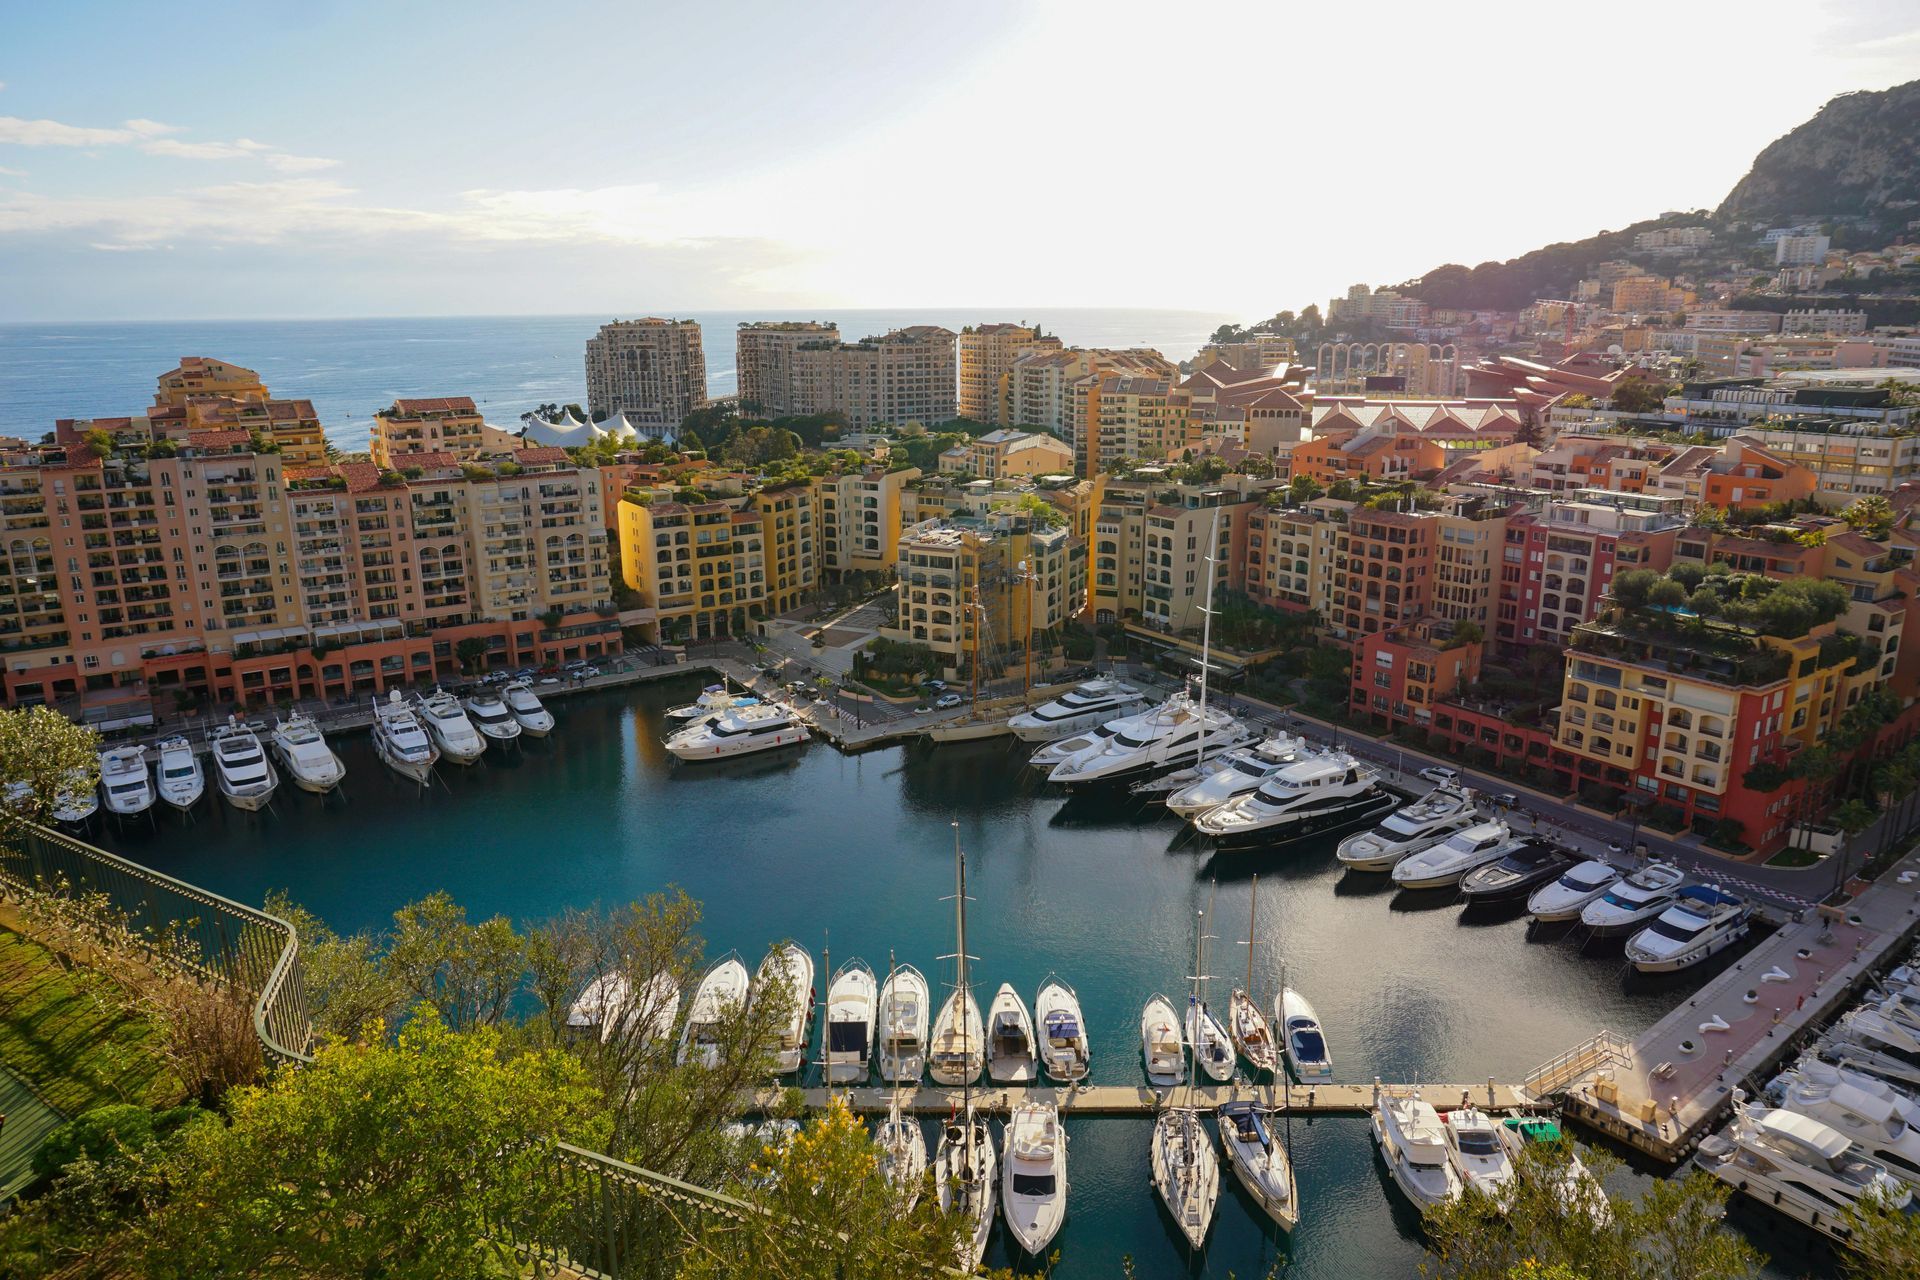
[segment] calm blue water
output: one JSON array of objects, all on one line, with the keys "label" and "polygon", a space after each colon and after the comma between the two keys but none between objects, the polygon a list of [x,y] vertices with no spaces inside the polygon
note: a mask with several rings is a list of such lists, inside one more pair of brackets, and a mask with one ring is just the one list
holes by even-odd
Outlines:
[{"label": "calm blue water", "polygon": [[[1153,991],[1179,996],[1191,971],[1194,924],[1218,877],[1216,974],[1243,980],[1252,873],[1259,872],[1254,987],[1269,1002],[1282,976],[1311,996],[1328,1027],[1341,1079],[1512,1080],[1603,1027],[1634,1034],[1663,1013],[1688,986],[1625,991],[1618,957],[1582,956],[1568,941],[1529,941],[1523,921],[1469,922],[1453,907],[1342,882],[1328,846],[1280,854],[1203,857],[1182,842],[1177,825],[1111,801],[1087,803],[1046,790],[1002,743],[897,748],[848,757],[817,743],[790,757],[680,767],[661,749],[662,709],[691,699],[700,680],[560,701],[558,731],[514,760],[446,773],[447,786],[422,796],[375,763],[364,736],[343,737],[348,799],[326,805],[284,787],[274,813],[255,818],[207,804],[197,826],[103,834],[104,842],[146,863],[249,903],[280,887],[341,929],[380,925],[400,904],[445,887],[474,913],[540,919],[568,906],[622,902],[676,882],[705,903],[709,952],[738,948],[752,965],[782,936],[884,969],[890,952],[939,980],[952,945],[952,820],[969,855],[970,946],[983,996],[1010,979],[1028,998],[1051,969],[1078,988],[1092,1034],[1096,1082],[1140,1082],[1138,1012]],[[1059,1276],[1112,1278],[1127,1253],[1143,1275],[1262,1276],[1279,1247],[1227,1175],[1208,1252],[1190,1264],[1148,1185],[1145,1122],[1110,1118],[1069,1122],[1071,1200]],[[1415,1219],[1374,1160],[1363,1120],[1324,1119],[1292,1124],[1305,1221],[1284,1245],[1290,1277],[1411,1276],[1421,1254]],[[1008,1260],[999,1233],[988,1261]]]},{"label": "calm blue water", "polygon": [[[612,316],[545,316],[274,321],[233,321],[0,325],[0,433],[35,439],[58,419],[137,414],[152,403],[155,379],[185,355],[215,356],[255,369],[278,396],[312,399],[332,440],[345,450],[364,447],[373,414],[397,397],[471,395],[494,424],[517,429],[520,414],[542,403],[585,403],[584,352],[586,340]],[[681,312],[702,324],[710,396],[736,390],[734,330],[741,321],[797,319],[835,321],[848,341],[912,324],[962,325],[1005,320],[1036,322],[1073,346],[1152,346],[1174,360],[1189,358],[1226,317],[1197,312],[1133,309],[1007,309],[1000,311]]]}]

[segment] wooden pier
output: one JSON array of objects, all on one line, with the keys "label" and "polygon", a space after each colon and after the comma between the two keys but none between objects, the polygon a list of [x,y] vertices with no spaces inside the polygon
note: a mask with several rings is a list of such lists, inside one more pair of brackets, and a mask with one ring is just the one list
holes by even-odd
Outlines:
[{"label": "wooden pier", "polygon": [[[1063,1115],[1122,1116],[1147,1117],[1175,1107],[1211,1110],[1228,1102],[1250,1102],[1277,1112],[1305,1115],[1355,1115],[1371,1113],[1376,1103],[1373,1083],[1295,1085],[1234,1083],[1178,1086],[1156,1089],[1148,1085],[1034,1086],[985,1086],[971,1091],[976,1111],[1004,1114],[1028,1098],[1056,1103]],[[1419,1086],[1420,1095],[1442,1112],[1469,1104],[1494,1113],[1540,1110],[1520,1086],[1485,1082],[1476,1085],[1428,1084]],[[842,1099],[858,1114],[885,1114],[891,1108],[894,1091],[884,1087],[861,1086],[829,1090],[819,1087],[802,1090],[807,1108],[825,1109],[832,1099]],[[925,1085],[902,1091],[902,1111],[923,1115],[947,1115],[961,1108],[962,1089]],[[755,1106],[763,1112],[779,1103],[784,1091],[769,1089],[758,1093]],[[1398,1095],[1411,1091],[1412,1085],[1382,1085],[1383,1093]]]}]

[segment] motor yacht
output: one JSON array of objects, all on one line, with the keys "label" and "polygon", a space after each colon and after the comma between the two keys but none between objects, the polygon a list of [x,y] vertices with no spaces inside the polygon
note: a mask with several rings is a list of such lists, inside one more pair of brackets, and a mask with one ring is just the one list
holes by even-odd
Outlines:
[{"label": "motor yacht", "polygon": [[1236,988],[1232,993],[1229,1005],[1229,1032],[1239,1053],[1256,1072],[1276,1072],[1279,1068],[1279,1059],[1268,1022],[1255,999],[1244,989]]},{"label": "motor yacht", "polygon": [[873,970],[861,960],[855,959],[842,965],[832,976],[828,985],[825,1043],[824,1079],[828,1084],[865,1083],[868,1078],[877,1017],[878,986]]},{"label": "motor yacht", "polygon": [[1915,1113],[1911,1099],[1879,1081],[1879,1088],[1857,1086],[1844,1080],[1821,1080],[1793,1072],[1778,1077],[1766,1088],[1767,1099],[1774,1105],[1824,1123],[1852,1142],[1861,1153],[1884,1164],[1894,1176],[1911,1186],[1920,1186],[1920,1129],[1914,1126]]},{"label": "motor yacht", "polygon": [[749,974],[738,952],[730,952],[709,968],[696,988],[681,1033],[676,1059],[679,1065],[696,1065],[709,1068],[719,1065],[726,1022],[744,1006],[749,993]]},{"label": "motor yacht", "polygon": [[378,758],[397,773],[424,786],[430,780],[433,768],[441,755],[410,705],[404,702],[398,690],[392,690],[384,703],[376,698],[373,702],[372,742]]},{"label": "motor yacht", "polygon": [[1132,717],[1122,717],[1082,733],[1046,744],[1034,752],[1028,762],[1030,767],[1047,772],[1064,762],[1102,747],[1115,736],[1121,725]]},{"label": "motor yacht", "polygon": [[[1561,1203],[1566,1211],[1583,1214],[1598,1225],[1604,1226],[1612,1217],[1611,1205],[1599,1181],[1581,1159],[1573,1145],[1568,1141],[1564,1157],[1564,1169],[1561,1176]],[[1518,1170],[1525,1148],[1562,1143],[1563,1132],[1556,1121],[1543,1116],[1522,1115],[1505,1117],[1498,1132]]]},{"label": "motor yacht", "polygon": [[1457,885],[1467,873],[1500,860],[1523,844],[1502,821],[1495,819],[1475,824],[1420,852],[1403,859],[1392,868],[1391,877],[1396,887],[1413,890],[1440,888]]},{"label": "motor yacht", "polygon": [[1299,1211],[1298,1187],[1294,1171],[1284,1146],[1273,1133],[1270,1114],[1261,1112],[1251,1101],[1223,1104],[1216,1112],[1222,1148],[1239,1182],[1264,1212],[1287,1231],[1297,1226]]},{"label": "motor yacht", "polygon": [[175,736],[159,741],[158,746],[159,757],[156,772],[157,788],[161,799],[181,811],[188,811],[198,802],[204,791],[204,776],[198,756],[186,738]]},{"label": "motor yacht", "polygon": [[99,794],[94,781],[84,769],[74,769],[65,776],[51,805],[51,816],[57,822],[78,827],[88,822],[100,807]]},{"label": "motor yacht", "polygon": [[230,717],[227,724],[215,732],[212,743],[216,785],[225,799],[237,809],[252,812],[266,808],[278,786],[278,776],[262,749],[257,734],[249,727]]},{"label": "motor yacht", "polygon": [[537,697],[529,680],[518,680],[507,683],[501,690],[502,699],[525,735],[538,738],[546,737],[554,729],[554,718]]},{"label": "motor yacht", "polygon": [[1752,909],[1749,903],[1709,885],[1691,885],[1681,889],[1674,903],[1628,941],[1624,954],[1639,972],[1671,972],[1691,967],[1737,943],[1748,931]]},{"label": "motor yacht", "polygon": [[1006,983],[999,988],[990,1004],[987,1017],[988,1049],[987,1067],[989,1079],[997,1084],[1027,1084],[1037,1080],[1038,1072],[1033,1021],[1025,1004],[1011,983]]},{"label": "motor yacht", "polygon": [[1269,844],[1321,834],[1373,819],[1396,805],[1393,797],[1378,788],[1378,771],[1344,753],[1331,752],[1290,763],[1250,793],[1197,816],[1193,821],[1196,831],[1225,847]]},{"label": "motor yacht", "polygon": [[100,785],[107,811],[121,817],[137,816],[150,810],[155,798],[145,758],[145,747],[137,745],[110,749],[99,754]]},{"label": "motor yacht", "polygon": [[910,1212],[916,1206],[921,1195],[928,1156],[923,1132],[917,1118],[902,1111],[900,1095],[896,1092],[891,1101],[889,1111],[877,1126],[874,1140],[879,1153],[879,1162],[881,1174],[902,1198],[902,1212]]},{"label": "motor yacht", "polygon": [[706,687],[693,703],[670,709],[664,713],[668,718],[676,720],[700,720],[717,713],[724,712],[743,700],[749,704],[758,703],[759,699],[749,694],[735,694],[727,685],[717,684]]},{"label": "motor yacht", "polygon": [[806,950],[791,942],[776,945],[762,961],[755,975],[752,998],[756,1001],[771,997],[778,983],[785,1002],[778,1043],[774,1055],[774,1071],[777,1076],[799,1071],[805,1062],[814,1010],[814,961]]},{"label": "motor yacht", "polygon": [[343,782],[346,770],[344,764],[328,745],[324,736],[310,716],[296,712],[285,719],[277,719],[269,739],[275,754],[297,787],[314,794],[326,794]]},{"label": "motor yacht", "polygon": [[1034,1012],[1038,1028],[1041,1066],[1048,1077],[1062,1084],[1072,1084],[1086,1079],[1090,1069],[1090,1045],[1080,1004],[1072,987],[1050,973],[1036,993]]},{"label": "motor yacht", "polygon": [[694,762],[738,756],[807,742],[809,729],[796,718],[789,707],[775,702],[730,709],[711,722],[699,722],[667,738],[667,750],[684,760]]},{"label": "motor yacht", "polygon": [[608,970],[590,980],[569,1007],[566,1026],[573,1035],[593,1034],[603,1044],[618,1038],[636,1037],[641,1045],[670,1037],[678,1010],[679,983],[670,972],[655,973],[642,987],[638,999],[634,998],[629,978],[618,970]]},{"label": "motor yacht", "polygon": [[1702,1139],[1694,1157],[1698,1166],[1752,1198],[1835,1239],[1844,1239],[1849,1231],[1843,1217],[1845,1211],[1876,1200],[1896,1210],[1906,1208],[1913,1193],[1878,1162],[1859,1153],[1854,1143],[1830,1126],[1792,1111],[1749,1105],[1737,1090],[1733,1121],[1722,1132]]},{"label": "motor yacht", "polygon": [[1861,1071],[1866,1071],[1904,1088],[1920,1088],[1920,1033],[1875,1009],[1861,1008],[1844,1012],[1821,1041],[1822,1056]]},{"label": "motor yacht", "polygon": [[1499,1125],[1478,1108],[1464,1107],[1446,1113],[1443,1126],[1450,1160],[1463,1187],[1503,1200],[1514,1177],[1514,1164],[1508,1147],[1501,1137]]},{"label": "motor yacht", "polygon": [[1388,872],[1401,860],[1479,822],[1472,800],[1461,788],[1445,785],[1436,788],[1413,805],[1393,812],[1373,828],[1344,838],[1336,849],[1337,860],[1349,870],[1368,872]]},{"label": "motor yacht", "polygon": [[889,1084],[918,1083],[925,1068],[930,1016],[929,985],[917,969],[909,965],[893,969],[882,989],[878,1002],[879,1070],[881,1078]]},{"label": "motor yacht", "polygon": [[994,1218],[997,1187],[997,1159],[987,1122],[977,1117],[970,1105],[944,1124],[935,1157],[937,1195],[942,1211],[959,1216],[968,1225],[956,1248],[960,1271],[970,1274],[977,1269],[984,1254]]},{"label": "motor yacht", "polygon": [[1469,905],[1507,902],[1525,897],[1542,884],[1555,880],[1579,861],[1578,856],[1566,847],[1541,837],[1527,837],[1498,861],[1482,865],[1461,878],[1460,887],[1462,899]]},{"label": "motor yacht", "polygon": [[1184,694],[1178,694],[1152,711],[1121,722],[1116,733],[1097,750],[1069,758],[1050,770],[1049,781],[1074,789],[1120,785],[1232,749],[1250,740],[1251,732],[1217,706],[1203,709]]},{"label": "motor yacht", "polygon": [[1786,1105],[1787,1090],[1797,1087],[1831,1090],[1844,1085],[1885,1103],[1893,1114],[1910,1127],[1920,1129],[1920,1092],[1898,1086],[1870,1072],[1858,1070],[1844,1063],[1830,1062],[1811,1052],[1806,1052],[1789,1068],[1777,1075],[1766,1087],[1766,1098],[1774,1105]]},{"label": "motor yacht", "polygon": [[1444,1126],[1436,1110],[1415,1091],[1408,1095],[1389,1094],[1375,1081],[1372,1131],[1375,1143],[1397,1186],[1422,1213],[1458,1198],[1462,1183],[1454,1164]]},{"label": "motor yacht", "polygon": [[1204,1246],[1218,1200],[1219,1184],[1218,1162],[1197,1110],[1172,1109],[1159,1112],[1152,1135],[1151,1166],[1152,1182],[1182,1235],[1196,1251]]},{"label": "motor yacht", "polygon": [[1579,915],[1582,923],[1597,937],[1617,936],[1633,932],[1646,922],[1660,915],[1676,898],[1685,878],[1684,872],[1670,863],[1652,862],[1627,876],[1585,906]]},{"label": "motor yacht", "polygon": [[1068,1193],[1067,1160],[1068,1139],[1060,1123],[1057,1105],[1048,1101],[1026,1100],[1014,1106],[1003,1132],[1001,1214],[1020,1247],[1029,1257],[1042,1258],[1065,1219]]},{"label": "motor yacht", "polygon": [[1623,872],[1603,859],[1589,859],[1570,867],[1555,880],[1536,889],[1528,900],[1527,908],[1533,919],[1544,924],[1578,919],[1584,908],[1611,889],[1622,877]]},{"label": "motor yacht", "polygon": [[929,1075],[937,1083],[950,1086],[969,1084],[977,1080],[984,1068],[986,1050],[983,1024],[978,1004],[971,992],[956,989],[947,998],[934,1021],[928,1064]]},{"label": "motor yacht", "polygon": [[1297,1079],[1304,1083],[1332,1081],[1333,1073],[1330,1049],[1322,1026],[1314,1009],[1304,996],[1290,987],[1285,987],[1275,1002],[1276,1022],[1281,1029],[1283,1052]]},{"label": "motor yacht", "polygon": [[523,731],[520,722],[510,711],[501,695],[490,689],[480,689],[462,699],[461,703],[472,726],[478,731],[486,746],[504,748],[517,745]]},{"label": "motor yacht", "polygon": [[1201,769],[1183,771],[1198,777],[1173,789],[1163,803],[1178,817],[1190,818],[1251,792],[1287,765],[1304,756],[1306,750],[1301,740],[1283,733],[1268,738],[1258,744],[1229,751]]},{"label": "motor yacht", "polygon": [[1029,742],[1053,742],[1085,732],[1114,719],[1131,715],[1144,706],[1147,697],[1138,689],[1116,680],[1101,678],[1079,684],[1050,702],[1012,717],[1007,722],[1007,727],[1018,740]]},{"label": "motor yacht", "polygon": [[433,692],[416,700],[416,713],[444,758],[454,764],[465,765],[474,763],[484,754],[486,743],[467,716],[458,698],[451,693],[436,687]]},{"label": "motor yacht", "polygon": [[1155,993],[1144,1007],[1141,1020],[1141,1032],[1146,1073],[1150,1083],[1158,1088],[1185,1083],[1187,1073],[1185,1046],[1179,1021],[1171,1002],[1163,995]]}]

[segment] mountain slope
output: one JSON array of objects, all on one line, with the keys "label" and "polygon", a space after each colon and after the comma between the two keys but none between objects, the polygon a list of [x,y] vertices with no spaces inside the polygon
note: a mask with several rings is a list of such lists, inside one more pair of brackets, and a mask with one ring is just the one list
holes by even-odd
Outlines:
[{"label": "mountain slope", "polygon": [[1882,91],[1848,93],[1832,99],[1813,118],[1766,147],[1716,212],[1717,218],[1774,222],[1827,215],[1869,219],[1892,231],[1920,214],[1920,80]]}]

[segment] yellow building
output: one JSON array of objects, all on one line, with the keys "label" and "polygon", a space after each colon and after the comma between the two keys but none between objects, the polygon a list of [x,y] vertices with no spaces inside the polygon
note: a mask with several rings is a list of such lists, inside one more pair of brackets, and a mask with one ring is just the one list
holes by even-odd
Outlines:
[{"label": "yellow building", "polygon": [[631,494],[618,505],[622,574],[626,585],[641,596],[641,607],[655,610],[650,639],[666,642],[744,633],[751,619],[764,616],[766,601],[766,564],[763,515],[721,503],[638,502]]},{"label": "yellow building", "polygon": [[921,476],[919,469],[911,467],[893,471],[874,465],[815,478],[820,501],[822,571],[836,575],[858,572],[888,572],[895,564],[902,525],[903,492],[908,484]]},{"label": "yellow building", "polygon": [[970,438],[944,453],[939,460],[939,471],[964,473],[990,480],[1071,472],[1074,460],[1073,449],[1049,435],[1004,429],[994,431],[977,438]]},{"label": "yellow building", "polygon": [[1166,379],[1139,377],[1105,377],[1084,387],[1082,429],[1076,444],[1076,457],[1083,474],[1107,470],[1126,459],[1150,462],[1164,461],[1197,441],[1190,429],[1190,398]]},{"label": "yellow building", "polygon": [[816,487],[801,481],[756,490],[747,506],[761,518],[766,578],[765,599],[768,613],[779,614],[797,608],[807,594],[819,587],[822,561],[820,493]]},{"label": "yellow building", "polygon": [[175,369],[159,375],[151,420],[164,432],[183,424],[188,430],[239,430],[276,447],[288,465],[323,465],[326,460],[324,432],[311,400],[276,400],[254,370],[203,357],[185,357]]},{"label": "yellow building", "polygon": [[959,416],[994,425],[1013,425],[1006,390],[1010,371],[1017,358],[1037,351],[1060,350],[1063,343],[1056,337],[1043,336],[1038,328],[1019,324],[997,323],[963,328],[956,340]]},{"label": "yellow building", "polygon": [[184,408],[191,400],[201,397],[212,397],[259,402],[271,398],[257,371],[207,357],[183,357],[176,368],[159,375],[154,407]]},{"label": "yellow building", "polygon": [[1241,591],[1246,585],[1248,539],[1254,514],[1272,485],[1234,474],[1210,485],[1174,483],[1161,468],[1142,468],[1129,478],[1102,476],[1098,479],[1089,575],[1088,617],[1097,622],[1138,619],[1159,630],[1179,631],[1199,625],[1206,586],[1206,542],[1216,508],[1220,514],[1220,550],[1217,587]]},{"label": "yellow building", "polygon": [[1256,507],[1249,515],[1246,591],[1257,601],[1277,608],[1314,612],[1323,618],[1331,617],[1335,564],[1347,515],[1357,504],[1340,499],[1318,498],[1294,507]]},{"label": "yellow building", "polygon": [[971,654],[981,652],[983,674],[997,673],[1024,655],[1029,633],[1035,638],[1076,618],[1086,590],[1086,545],[1064,526],[1042,530],[1018,512],[999,511],[984,517],[962,516],[923,522],[907,531],[900,542],[896,625],[881,632],[887,638],[929,646],[950,678],[971,669]]},{"label": "yellow building", "polygon": [[487,444],[486,425],[470,396],[423,399],[396,399],[392,406],[375,415],[369,442],[372,460],[381,467],[391,468],[404,465],[395,461],[401,455],[445,451],[463,460],[474,455]]}]

